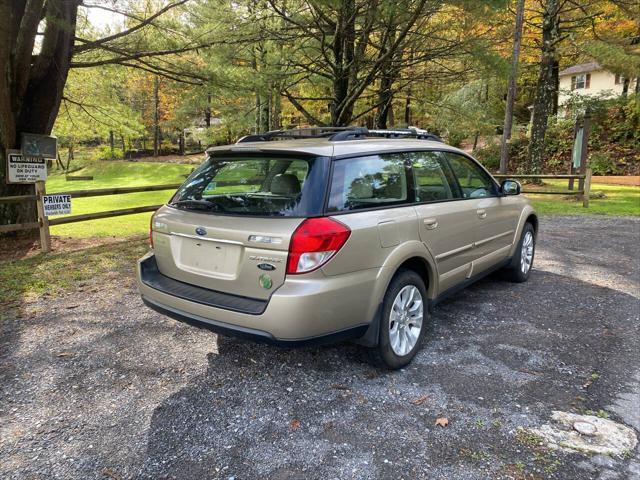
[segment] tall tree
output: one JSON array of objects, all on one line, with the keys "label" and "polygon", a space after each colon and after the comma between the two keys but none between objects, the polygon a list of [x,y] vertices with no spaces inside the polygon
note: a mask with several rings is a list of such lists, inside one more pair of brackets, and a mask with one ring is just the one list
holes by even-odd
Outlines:
[{"label": "tall tree", "polygon": [[501,153],[499,170],[501,174],[506,174],[509,155],[509,147],[508,142],[511,137],[513,117],[513,110],[516,93],[516,84],[523,24],[525,0],[517,0],[511,64],[505,110],[505,115],[501,145]]}]

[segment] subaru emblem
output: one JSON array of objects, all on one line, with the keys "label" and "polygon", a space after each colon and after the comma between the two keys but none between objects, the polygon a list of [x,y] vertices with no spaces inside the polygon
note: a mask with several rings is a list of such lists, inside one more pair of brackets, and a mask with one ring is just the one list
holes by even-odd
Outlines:
[{"label": "subaru emblem", "polygon": [[195,231],[198,235],[203,236],[207,234],[207,232],[205,228],[201,227],[197,227],[195,230]]}]

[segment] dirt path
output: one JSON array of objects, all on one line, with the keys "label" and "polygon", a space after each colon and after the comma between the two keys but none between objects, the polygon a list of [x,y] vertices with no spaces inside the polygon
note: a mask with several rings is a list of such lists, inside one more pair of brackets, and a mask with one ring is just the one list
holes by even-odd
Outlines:
[{"label": "dirt path", "polygon": [[632,176],[596,176],[592,177],[592,183],[597,184],[622,185],[633,186],[640,186],[640,176]]},{"label": "dirt path", "polygon": [[[634,377],[640,370],[640,265],[636,251],[640,238],[640,218],[558,217],[543,219],[536,267],[528,284],[509,284],[494,276],[482,281],[440,306],[432,320],[426,344],[408,369],[392,373],[376,370],[367,363],[365,351],[352,344],[289,351],[222,337],[171,321],[145,308],[136,293],[132,270],[107,286],[96,283],[66,296],[25,305],[19,314],[4,312],[0,326],[0,479],[165,478],[281,478],[534,479],[639,478],[640,466],[637,450],[621,458],[553,452],[517,435],[517,428],[547,424],[552,410],[608,412],[612,419],[640,429],[636,404],[625,400],[640,394],[640,387]],[[434,425],[437,417],[449,418],[448,428]]]}]

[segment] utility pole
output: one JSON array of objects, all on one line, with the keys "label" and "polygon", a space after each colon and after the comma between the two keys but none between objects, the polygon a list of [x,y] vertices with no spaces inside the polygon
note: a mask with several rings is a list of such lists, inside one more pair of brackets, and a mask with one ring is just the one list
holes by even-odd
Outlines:
[{"label": "utility pole", "polygon": [[516,11],[516,16],[511,66],[506,103],[504,124],[501,145],[501,154],[499,171],[502,175],[506,173],[509,156],[509,149],[508,142],[511,137],[513,118],[513,110],[515,98],[517,74],[522,33],[525,0],[517,0]]}]

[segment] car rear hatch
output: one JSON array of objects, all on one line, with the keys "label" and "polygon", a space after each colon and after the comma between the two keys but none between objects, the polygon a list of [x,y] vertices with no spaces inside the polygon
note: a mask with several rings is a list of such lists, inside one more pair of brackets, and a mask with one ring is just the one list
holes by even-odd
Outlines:
[{"label": "car rear hatch", "polygon": [[176,211],[169,207],[164,207],[154,217],[153,226],[154,249],[159,271],[168,277],[207,289],[254,298],[267,299],[273,290],[284,283],[290,235],[301,222],[302,218],[253,218],[231,217]]},{"label": "car rear hatch", "polygon": [[271,155],[266,156],[210,158],[190,176],[168,205],[161,208],[152,218],[152,236],[157,266],[160,273],[172,279],[202,288],[257,299],[267,299],[285,280],[288,251],[291,235],[306,217],[320,214],[323,204],[326,174],[324,163],[312,158],[295,158]]}]

